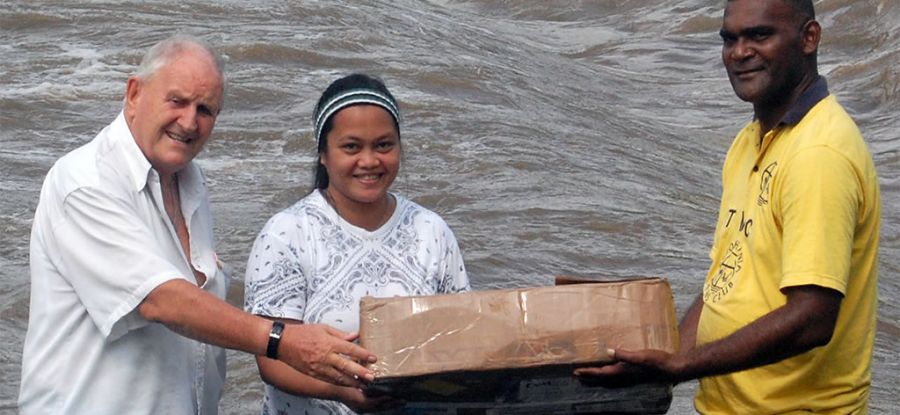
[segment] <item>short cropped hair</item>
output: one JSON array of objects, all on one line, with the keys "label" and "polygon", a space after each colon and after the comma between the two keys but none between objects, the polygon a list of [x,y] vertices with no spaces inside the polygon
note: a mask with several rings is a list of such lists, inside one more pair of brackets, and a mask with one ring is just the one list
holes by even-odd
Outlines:
[{"label": "short cropped hair", "polygon": [[815,11],[814,7],[813,0],[783,0],[784,2],[798,11],[802,14],[802,17],[809,19],[815,19]]},{"label": "short cropped hair", "polygon": [[192,36],[184,35],[175,35],[159,42],[150,48],[143,57],[139,66],[136,71],[135,76],[140,79],[146,79],[152,76],[160,69],[169,63],[175,57],[182,52],[194,49],[202,50],[212,57],[223,83],[223,88],[225,83],[224,68],[224,62],[221,56],[217,53],[205,42]]},{"label": "short cropped hair", "polygon": [[[781,0],[787,5],[791,7],[797,11],[801,17],[805,20],[815,19],[815,11],[813,3],[813,0]],[[728,0],[725,2],[730,2],[735,0]]]}]

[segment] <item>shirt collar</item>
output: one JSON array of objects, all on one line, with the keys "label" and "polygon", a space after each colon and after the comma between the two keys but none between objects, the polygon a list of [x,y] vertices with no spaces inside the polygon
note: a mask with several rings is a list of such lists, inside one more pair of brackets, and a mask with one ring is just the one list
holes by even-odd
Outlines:
[{"label": "shirt collar", "polygon": [[[120,143],[135,192],[143,190],[147,185],[151,175],[159,176],[139,147],[125,120],[124,111],[122,111],[113,122],[110,127],[110,134],[114,137],[122,137]],[[205,185],[205,180],[197,165],[192,161],[187,166],[177,173],[181,186],[188,191],[190,196],[196,195],[201,187]]]},{"label": "shirt collar", "polygon": [[149,179],[152,166],[138,146],[133,135],[130,130],[125,118],[124,111],[121,111],[117,117],[110,125],[110,137],[114,138],[117,145],[121,150],[122,157],[127,167],[130,178],[135,191],[140,191],[146,186]]},{"label": "shirt collar", "polygon": [[826,79],[822,76],[818,75],[811,85],[804,91],[781,120],[780,124],[795,125],[800,122],[807,113],[817,104],[829,95],[829,92]]}]

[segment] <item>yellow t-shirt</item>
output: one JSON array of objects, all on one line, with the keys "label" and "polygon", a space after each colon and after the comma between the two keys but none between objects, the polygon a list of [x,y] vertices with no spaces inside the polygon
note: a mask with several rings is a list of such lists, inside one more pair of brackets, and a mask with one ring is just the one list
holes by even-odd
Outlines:
[{"label": "yellow t-shirt", "polygon": [[782,123],[760,140],[760,124],[753,120],[736,136],[723,167],[723,192],[714,243],[710,253],[712,264],[703,289],[704,306],[698,325],[697,344],[707,343],[727,336],[786,303],[782,288],[803,285],[818,285],[836,290],[844,295],[831,343],[777,363],[730,374],[701,379],[695,405],[701,413],[745,414],[846,413],[867,413],[877,302],[877,257],[880,221],[880,200],[878,182],[872,158],[856,125],[822,82],[821,99],[794,123]]}]

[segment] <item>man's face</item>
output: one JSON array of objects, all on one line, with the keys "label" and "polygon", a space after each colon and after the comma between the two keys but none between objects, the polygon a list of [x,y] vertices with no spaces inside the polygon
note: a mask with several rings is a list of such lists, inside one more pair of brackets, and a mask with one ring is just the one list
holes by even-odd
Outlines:
[{"label": "man's face", "polygon": [[126,120],[138,146],[151,164],[162,175],[173,174],[187,165],[201,150],[210,136],[220,109],[223,91],[223,81],[211,56],[199,49],[189,49],[178,54],[154,74],[143,80],[133,77],[128,80],[125,109]]},{"label": "man's face", "polygon": [[805,21],[798,11],[780,0],[733,0],[727,2],[722,27],[720,33],[723,40],[722,58],[731,84],[737,96],[743,100],[758,105],[777,105],[783,102],[800,82],[807,69],[804,58],[802,33]]}]

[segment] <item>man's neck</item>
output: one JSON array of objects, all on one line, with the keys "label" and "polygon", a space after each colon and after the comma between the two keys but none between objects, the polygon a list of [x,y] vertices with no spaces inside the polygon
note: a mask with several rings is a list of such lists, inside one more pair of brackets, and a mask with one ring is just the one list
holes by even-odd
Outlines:
[{"label": "man's neck", "polygon": [[788,96],[776,103],[768,102],[754,104],[754,111],[756,119],[760,121],[760,141],[770,131],[777,126],[788,112],[797,102],[800,97],[818,77],[818,73],[814,71],[806,74],[791,92]]}]

